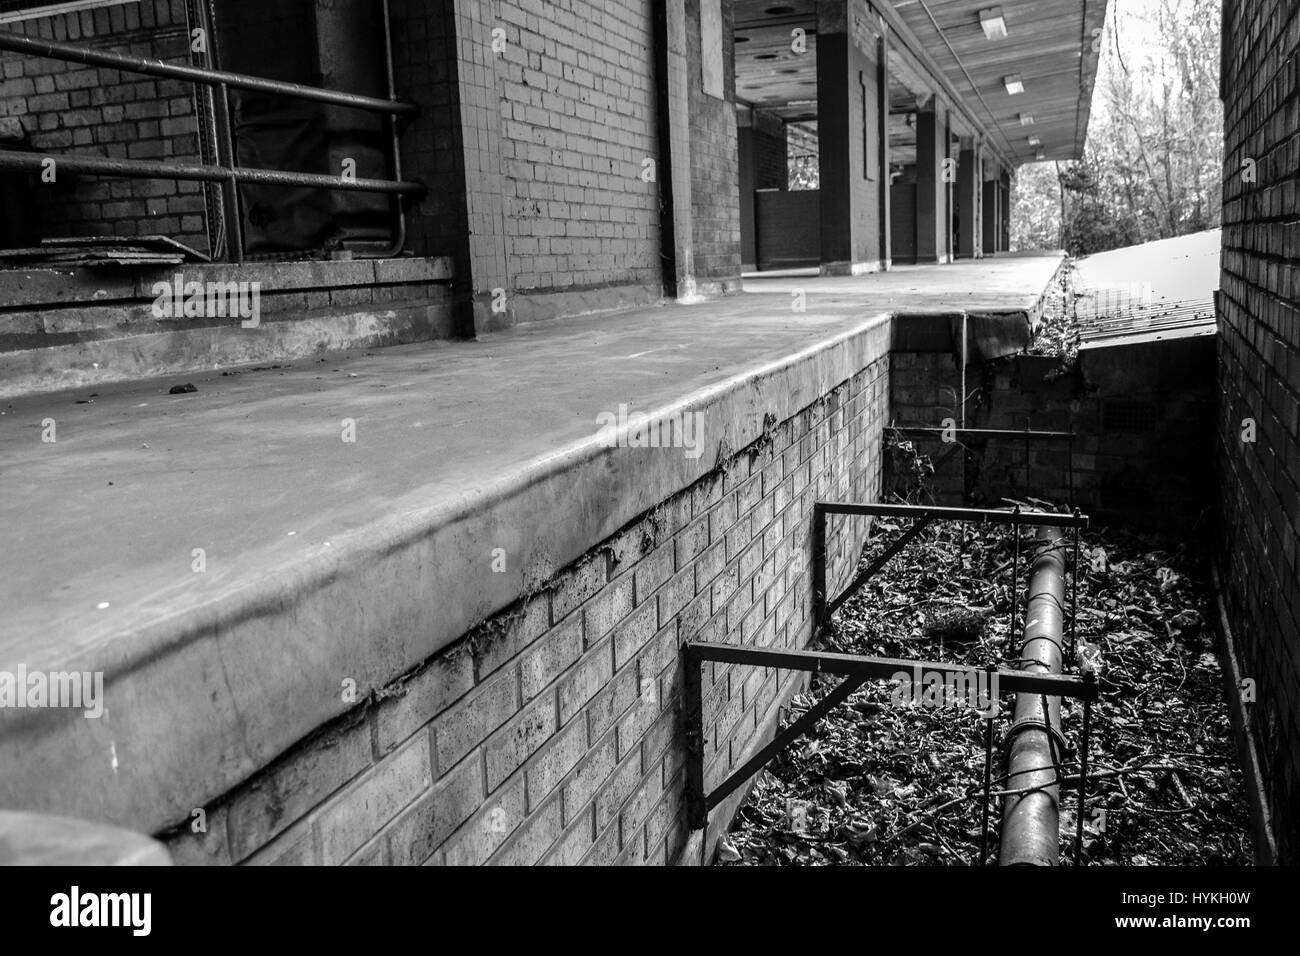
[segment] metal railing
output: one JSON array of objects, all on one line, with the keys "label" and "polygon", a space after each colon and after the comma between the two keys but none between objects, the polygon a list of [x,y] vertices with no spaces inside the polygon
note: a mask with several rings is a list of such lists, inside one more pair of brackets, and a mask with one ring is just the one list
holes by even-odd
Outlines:
[{"label": "metal railing", "polygon": [[[0,50],[184,81],[215,89],[218,114],[215,164],[192,164],[0,149],[0,170],[41,171],[49,158],[67,172],[114,177],[210,182],[220,184],[226,229],[224,244],[227,258],[238,263],[245,259],[237,188],[240,183],[305,187],[392,195],[397,203],[397,235],[386,255],[396,254],[404,244],[405,228],[401,197],[425,195],[425,186],[401,179],[397,120],[418,115],[418,106],[395,97],[391,50],[391,27],[387,0],[383,8],[389,98],[385,99],[194,66],[171,64],[155,59],[61,43],[0,31]],[[228,94],[233,89],[273,94],[386,115],[390,119],[392,179],[363,179],[292,171],[238,167],[234,146]]]}]

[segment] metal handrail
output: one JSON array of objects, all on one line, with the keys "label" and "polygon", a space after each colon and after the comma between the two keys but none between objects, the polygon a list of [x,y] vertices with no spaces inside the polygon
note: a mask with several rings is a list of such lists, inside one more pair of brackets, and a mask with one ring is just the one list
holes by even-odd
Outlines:
[{"label": "metal handrail", "polygon": [[190,66],[182,66],[147,57],[103,51],[0,31],[0,50],[91,65],[103,66],[135,73],[173,78],[211,86],[271,93],[378,113],[414,117],[420,111],[415,104],[360,95],[234,73]]},{"label": "metal handrail", "polygon": [[263,185],[308,186],[329,189],[407,195],[423,193],[425,188],[419,183],[369,179],[349,179],[323,174],[212,165],[164,163],[103,157],[31,153],[0,150],[0,168],[39,171],[48,158],[53,158],[61,169],[75,173],[149,179],[160,178],[191,181],[254,183]]},{"label": "metal handrail", "polygon": [[[240,183],[307,187],[388,194],[398,202],[398,234],[395,251],[404,244],[405,224],[400,204],[402,195],[420,196],[428,192],[422,184],[402,180],[360,179],[292,171],[242,168],[236,165],[228,115],[227,90],[238,89],[274,94],[387,115],[393,128],[393,167],[400,176],[396,122],[399,118],[419,115],[418,105],[396,99],[392,81],[391,47],[387,50],[390,100],[200,67],[170,64],[157,59],[93,49],[0,31],[0,50],[181,80],[216,88],[223,112],[225,132],[219,137],[218,161],[224,151],[226,164],[187,164],[51,153],[42,154],[0,150],[0,169],[42,170],[47,158],[72,173],[131,178],[216,182],[221,185],[228,218],[233,219],[226,231],[226,252],[234,262],[243,262],[243,248],[235,186]],[[392,44],[387,0],[383,4],[386,43]]]}]

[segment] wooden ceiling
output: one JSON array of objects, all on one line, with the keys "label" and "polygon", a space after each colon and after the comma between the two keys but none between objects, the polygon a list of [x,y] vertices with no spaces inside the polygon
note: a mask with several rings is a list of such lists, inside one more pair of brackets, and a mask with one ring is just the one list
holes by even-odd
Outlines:
[{"label": "wooden ceiling", "polygon": [[[1098,57],[1092,50],[1092,31],[1105,23],[1106,0],[892,0],[894,9],[933,63],[937,64],[974,119],[987,130],[995,148],[1015,164],[1034,161],[1040,148],[1045,159],[1066,160],[1082,154]],[[793,122],[816,118],[816,0],[733,0],[737,98]],[[907,124],[908,101],[938,89],[923,90],[924,78],[896,35],[891,88],[891,143],[905,161],[909,151],[914,155],[914,138]],[[1006,38],[987,39],[980,25],[979,11],[1000,6],[1009,33]],[[1025,93],[1008,95],[1002,80],[1015,72],[1023,78]],[[799,55],[791,49],[792,29],[805,30],[808,51]],[[1033,126],[1021,126],[1021,113],[1033,115]],[[1042,147],[1030,145],[1030,136],[1040,138]]]},{"label": "wooden ceiling", "polygon": [[[1035,160],[1038,148],[1029,145],[1029,136],[1039,137],[1046,160],[1068,160],[1082,156],[1099,54],[1092,51],[1093,30],[1104,26],[1107,0],[894,0],[893,6],[945,74],[977,121],[990,130],[996,143],[1016,164]],[[980,25],[980,10],[1000,6],[1007,29],[1007,37],[989,40]],[[1003,78],[1020,73],[1026,92],[1008,95]],[[1033,115],[1033,126],[1021,126],[1021,113]]]},{"label": "wooden ceiling", "polygon": [[[773,112],[789,122],[813,119],[817,117],[816,60],[816,0],[734,0],[736,80],[737,97],[750,104]],[[795,28],[805,30],[806,52],[799,54],[792,49]]]}]

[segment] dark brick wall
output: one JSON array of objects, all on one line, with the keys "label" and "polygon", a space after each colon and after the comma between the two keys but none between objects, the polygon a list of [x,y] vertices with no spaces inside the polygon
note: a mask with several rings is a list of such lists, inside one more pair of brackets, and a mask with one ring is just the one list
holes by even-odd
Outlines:
[{"label": "dark brick wall", "polygon": [[[0,58],[0,117],[17,117],[30,148],[56,157],[61,153],[154,161],[199,162],[199,150],[193,87],[188,83],[4,52]],[[111,179],[59,173],[56,183],[32,182],[43,236],[165,234],[207,252],[204,206],[200,184],[165,181]],[[140,2],[8,24],[4,29],[37,37],[189,64],[188,31],[184,0],[144,0]]]},{"label": "dark brick wall", "polygon": [[454,0],[390,0],[394,78],[398,96],[419,106],[421,113],[404,127],[399,141],[403,178],[424,183],[429,191],[419,203],[407,206],[407,249],[418,255],[440,255],[449,257],[453,263],[452,300],[455,334],[469,338],[474,331],[472,265],[469,237],[466,177],[459,84]]},{"label": "dark brick wall", "polygon": [[[401,140],[401,155],[404,176],[424,182],[429,188],[428,197],[408,212],[408,233],[410,245],[421,254],[449,254],[466,230],[465,184],[456,68],[453,0],[389,0],[393,23],[392,42],[395,80],[399,97],[419,104],[421,113],[405,127]],[[456,262],[462,268],[468,265],[467,261]]]},{"label": "dark brick wall", "polygon": [[[1287,0],[1226,0],[1225,10],[1223,90],[1225,129],[1223,264],[1220,303],[1218,467],[1223,515],[1220,559],[1243,675],[1256,681],[1257,702],[1246,708],[1259,753],[1282,862],[1300,863],[1300,563],[1300,310],[1300,194],[1296,180],[1300,152],[1300,7]],[[1254,421],[1256,442],[1243,441],[1243,420]]]},{"label": "dark brick wall", "polygon": [[817,266],[820,261],[820,196],[817,190],[783,191],[757,193],[755,205],[757,261],[759,269],[805,268]]},{"label": "dark brick wall", "polygon": [[[1001,504],[1003,497],[1034,497],[1063,504],[1071,499],[1071,460],[1073,464],[1073,502],[1096,521],[1123,527],[1162,530],[1182,536],[1209,531],[1213,492],[1208,462],[1212,455],[1214,341],[1207,337],[1087,351],[1076,366],[1063,372],[1057,359],[1044,356],[1021,356],[973,364],[967,368],[968,428],[1073,431],[1075,441],[1024,441],[967,437],[959,448],[936,439],[916,439],[919,452],[930,456],[937,469],[930,488],[942,504]],[[954,355],[942,353],[897,353],[890,382],[894,424],[943,427],[945,418],[960,421],[960,374]]]},{"label": "dark brick wall", "polygon": [[758,113],[755,118],[753,133],[753,147],[755,170],[755,189],[787,189],[789,180],[786,133],[784,124],[766,114]]}]

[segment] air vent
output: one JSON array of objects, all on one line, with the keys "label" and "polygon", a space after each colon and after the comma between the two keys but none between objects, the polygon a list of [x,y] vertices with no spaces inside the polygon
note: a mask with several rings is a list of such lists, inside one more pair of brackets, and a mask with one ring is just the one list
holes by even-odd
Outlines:
[{"label": "air vent", "polygon": [[1122,433],[1143,434],[1155,432],[1157,423],[1157,409],[1153,403],[1145,402],[1116,400],[1105,402],[1103,406],[1103,430],[1108,433]]}]

